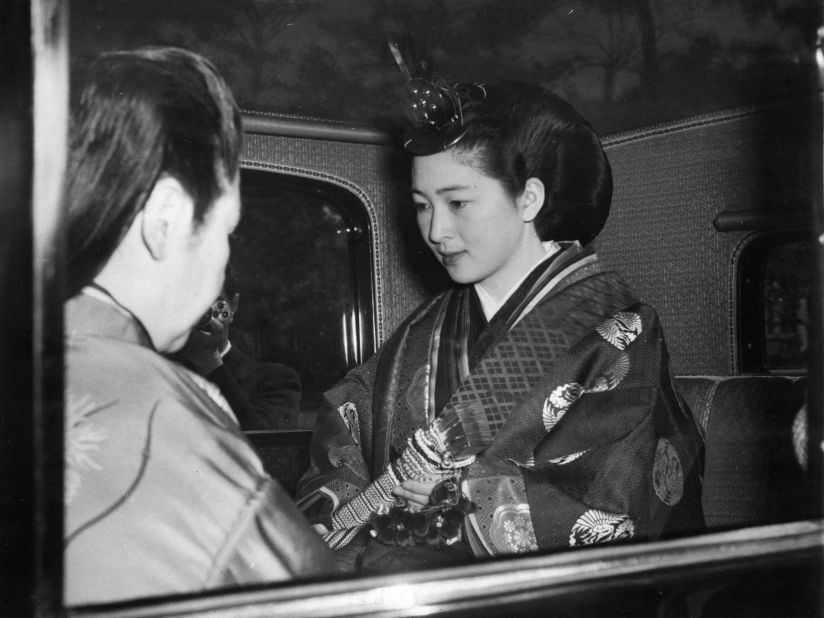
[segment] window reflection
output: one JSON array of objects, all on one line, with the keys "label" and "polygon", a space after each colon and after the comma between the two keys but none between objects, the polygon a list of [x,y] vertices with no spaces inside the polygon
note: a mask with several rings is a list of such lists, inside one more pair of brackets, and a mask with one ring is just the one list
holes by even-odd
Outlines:
[{"label": "window reflection", "polygon": [[764,301],[765,365],[769,369],[783,369],[802,368],[806,363],[809,347],[809,332],[811,277],[810,279],[811,249],[807,243],[795,242],[781,245],[770,250],[765,254],[763,287]]},{"label": "window reflection", "polygon": [[807,0],[785,0],[781,2],[725,2],[717,0],[659,0],[655,2],[552,2],[484,0],[432,0],[332,0],[316,1],[228,0],[207,3],[202,0],[131,0],[127,2],[89,0],[71,3],[72,56],[77,68],[101,50],[147,44],[175,44],[206,55],[226,75],[240,103],[247,108],[362,122],[385,122],[393,113],[400,76],[384,44],[388,34],[408,32],[434,60],[438,72],[484,82],[513,79],[544,84],[571,101],[603,134],[740,105],[804,95],[814,88],[815,69],[811,62],[819,7]]},{"label": "window reflection", "polygon": [[298,371],[303,386],[298,429],[311,429],[323,391],[343,376],[347,370],[361,362],[364,350],[371,351],[371,294],[367,288],[370,270],[367,226],[362,204],[348,193],[314,180],[292,179],[267,172],[244,170],[242,182],[243,215],[232,242],[232,267],[241,301],[232,332],[233,343],[260,362],[282,362]]},{"label": "window reflection", "polygon": [[810,345],[810,307],[812,279],[813,249],[802,233],[764,234],[750,242],[741,254],[739,266],[738,336],[740,370],[746,373],[802,373],[806,371]]}]

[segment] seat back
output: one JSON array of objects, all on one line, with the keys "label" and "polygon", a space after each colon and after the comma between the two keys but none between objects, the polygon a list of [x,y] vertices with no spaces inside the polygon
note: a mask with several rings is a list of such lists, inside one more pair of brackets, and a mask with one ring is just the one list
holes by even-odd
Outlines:
[{"label": "seat back", "polygon": [[738,376],[734,377],[676,377],[676,387],[691,411],[705,438],[705,456],[703,504],[708,529],[717,529],[795,520],[806,516],[809,509],[803,471],[795,456],[792,435],[793,420],[804,402],[806,378],[777,376]]}]

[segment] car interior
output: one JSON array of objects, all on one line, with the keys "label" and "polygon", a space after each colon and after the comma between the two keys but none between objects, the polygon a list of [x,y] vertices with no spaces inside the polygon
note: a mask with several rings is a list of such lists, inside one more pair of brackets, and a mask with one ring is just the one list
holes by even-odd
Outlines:
[{"label": "car interior", "polygon": [[[620,273],[643,301],[656,308],[663,323],[676,390],[697,423],[705,443],[702,502],[708,532],[697,537],[488,560],[432,571],[261,586],[95,607],[63,608],[60,599],[60,500],[49,488],[59,486],[61,437],[27,425],[28,439],[40,445],[26,460],[37,473],[27,494],[37,524],[22,528],[33,540],[18,555],[35,555],[26,571],[37,594],[26,596],[39,615],[116,616],[194,615],[235,616],[430,615],[687,616],[820,615],[824,521],[822,517],[822,188],[821,97],[811,44],[809,57],[792,59],[804,79],[787,76],[785,89],[704,109],[683,104],[685,112],[660,118],[638,111],[642,124],[634,123],[633,108],[647,103],[641,98],[630,101],[616,120],[595,118],[613,173],[615,188],[609,220],[594,245],[604,265]],[[410,196],[408,159],[390,122],[340,109],[351,95],[326,93],[326,109],[312,108],[307,102],[280,107],[242,91],[244,139],[241,167],[243,218],[232,242],[232,266],[241,300],[232,333],[233,343],[259,360],[285,363],[299,372],[303,388],[299,422],[293,428],[246,432],[268,472],[294,496],[299,478],[309,466],[309,442],[325,389],[370,357],[412,310],[450,283],[418,236]],[[120,38],[106,29],[119,22],[115,11],[91,1],[74,3],[70,12],[52,14],[53,23],[36,16],[31,27],[42,30],[63,23],[37,50],[39,68],[66,81],[98,48],[136,41],[165,42],[183,17],[169,8],[168,32],[141,34],[135,6],[123,8],[134,28]],[[60,367],[60,308],[54,291],[60,282],[32,266],[13,275],[2,269],[4,289],[24,279],[33,299],[16,308],[33,315],[37,354],[20,370],[27,379]],[[32,206],[27,197],[20,208],[35,215],[23,232],[59,244],[59,206]],[[41,419],[62,409],[59,381],[31,380]],[[555,3],[564,10],[599,11],[598,3]],[[518,1],[510,10],[523,20],[537,5]],[[312,2],[272,2],[282,7],[322,11]],[[808,34],[786,9],[783,27]],[[255,8],[264,23],[266,2],[227,4]],[[8,255],[23,255],[32,247],[7,244]],[[337,88],[318,79],[311,93]],[[299,14],[279,14],[287,22],[300,23]],[[789,71],[773,54],[774,72]],[[583,100],[584,111],[598,108],[598,101]],[[207,1],[198,10],[226,11]],[[767,11],[739,19],[771,19]],[[180,40],[197,48],[189,33]],[[56,112],[45,109],[35,123]],[[389,64],[385,50],[374,54]],[[378,104],[391,105],[389,93]]]},{"label": "car interior", "polygon": [[[749,251],[758,251],[763,273],[766,255],[760,247],[769,239],[774,246],[805,244],[804,210],[812,195],[798,195],[798,185],[769,184],[769,195],[763,188],[768,179],[792,173],[807,177],[802,186],[811,186],[813,174],[807,153],[813,146],[798,119],[810,102],[794,101],[768,107],[733,110],[603,138],[614,171],[616,188],[610,220],[596,242],[601,259],[624,276],[646,301],[659,308],[667,327],[667,340],[677,387],[703,431],[706,442],[705,510],[709,526],[716,528],[793,520],[804,502],[803,496],[775,498],[771,492],[800,491],[804,471],[794,459],[791,425],[804,402],[806,378],[801,367],[782,368],[778,353],[769,356],[766,348],[775,346],[764,326],[748,336],[739,335],[743,311],[764,312],[764,290],[744,287],[741,270]],[[369,176],[364,170],[392,169],[394,152],[387,135],[383,146],[350,138],[349,142],[286,136],[276,121],[253,115],[248,119],[246,170],[319,179],[358,195],[372,236],[372,270],[381,303],[374,310],[379,337],[384,337],[427,296],[403,261],[396,248],[414,240],[401,238],[394,223],[400,216],[375,205],[404,203],[397,186]],[[303,469],[278,470],[277,445],[265,446],[266,435],[254,435],[274,475],[291,488]],[[747,360],[742,350],[760,349],[759,366],[742,369]],[[308,454],[299,452],[285,461],[308,463]],[[714,143],[711,158],[704,153],[707,141]],[[782,142],[783,152],[771,147],[772,140]],[[794,129],[794,138],[787,144],[784,137]],[[320,135],[320,125],[305,129]],[[323,171],[311,166],[322,159]],[[765,151],[776,154],[767,160],[762,156]]]}]

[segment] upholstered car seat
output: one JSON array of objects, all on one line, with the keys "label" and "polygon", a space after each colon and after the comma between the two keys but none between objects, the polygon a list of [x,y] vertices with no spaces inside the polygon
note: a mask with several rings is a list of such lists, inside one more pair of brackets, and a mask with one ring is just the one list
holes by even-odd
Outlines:
[{"label": "upholstered car seat", "polygon": [[790,521],[806,517],[810,510],[804,471],[793,446],[793,423],[805,400],[806,378],[781,376],[736,376],[732,377],[676,377],[676,387],[690,409],[705,438],[705,458],[703,504],[706,522],[709,530]]}]

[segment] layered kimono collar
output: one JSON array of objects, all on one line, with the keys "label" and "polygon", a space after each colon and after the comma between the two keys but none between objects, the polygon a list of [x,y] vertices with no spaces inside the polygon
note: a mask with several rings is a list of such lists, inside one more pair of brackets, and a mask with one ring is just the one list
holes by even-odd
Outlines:
[{"label": "layered kimono collar", "polygon": [[496,337],[508,331],[564,280],[569,275],[583,267],[597,262],[597,257],[592,246],[583,247],[578,241],[557,244],[558,250],[541,260],[515,287],[507,296],[488,323],[490,329],[494,331]]},{"label": "layered kimono collar", "polygon": [[67,301],[65,306],[66,322],[66,336],[69,342],[75,337],[94,336],[119,339],[131,342],[150,349],[155,349],[151,338],[142,323],[129,311],[121,305],[105,290],[96,286],[87,286],[78,295]]},{"label": "layered kimono collar", "polygon": [[545,253],[519,280],[514,283],[511,287],[501,298],[497,300],[492,297],[480,283],[474,284],[474,288],[482,307],[486,320],[489,321],[523,283],[533,270],[546,260],[561,250],[561,246],[554,241],[550,240],[542,243]]},{"label": "layered kimono collar", "polygon": [[434,395],[430,400],[434,410],[441,410],[453,392],[490,348],[568,276],[578,269],[595,262],[597,258],[591,246],[583,247],[577,242],[561,243],[558,250],[542,259],[514,288],[507,296],[491,319],[487,320],[481,307],[483,302],[477,293],[477,286],[465,286],[452,292],[439,319],[431,361],[436,377]]}]

